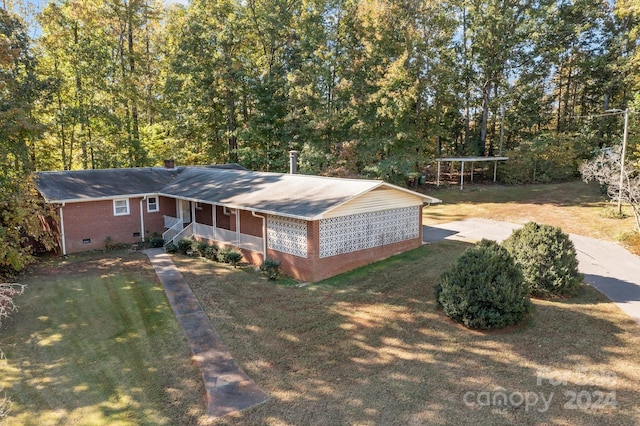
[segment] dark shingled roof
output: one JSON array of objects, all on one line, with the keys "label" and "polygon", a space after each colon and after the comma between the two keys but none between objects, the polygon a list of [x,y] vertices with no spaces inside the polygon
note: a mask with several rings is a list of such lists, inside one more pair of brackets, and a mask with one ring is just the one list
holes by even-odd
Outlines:
[{"label": "dark shingled roof", "polygon": [[285,174],[248,171],[237,165],[182,167],[176,169],[154,168],[142,168],[47,172],[37,173],[37,187],[48,202],[75,202],[96,199],[155,194],[220,205],[263,213],[268,213],[304,219],[318,219],[322,214],[376,188],[391,188],[408,193],[426,202],[438,202],[439,200],[380,181],[372,180],[333,178],[296,174]]},{"label": "dark shingled roof", "polygon": [[198,201],[221,204],[229,207],[301,218],[312,218],[357,196],[385,184],[383,181],[331,178],[297,174],[287,174],[247,171],[206,169],[197,167],[190,167],[180,174],[177,179],[163,189],[160,194]]},{"label": "dark shingled roof", "polygon": [[180,169],[152,168],[126,168],[122,169],[110,169],[88,170],[45,172],[36,173],[36,186],[47,202],[80,201],[87,201],[95,199],[156,193],[165,186],[175,179]]}]

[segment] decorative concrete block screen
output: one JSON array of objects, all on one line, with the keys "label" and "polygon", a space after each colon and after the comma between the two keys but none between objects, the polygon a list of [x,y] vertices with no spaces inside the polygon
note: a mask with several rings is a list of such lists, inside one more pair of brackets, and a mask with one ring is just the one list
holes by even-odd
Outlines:
[{"label": "decorative concrete block screen", "polygon": [[284,253],[290,254],[301,257],[307,258],[307,221],[277,216],[269,216],[267,220],[267,230],[268,248]]},{"label": "decorative concrete block screen", "polygon": [[324,219],[320,220],[320,257],[323,258],[345,253],[382,246],[419,237],[419,218],[420,210],[418,206],[393,209],[374,212],[361,213],[352,215]]}]

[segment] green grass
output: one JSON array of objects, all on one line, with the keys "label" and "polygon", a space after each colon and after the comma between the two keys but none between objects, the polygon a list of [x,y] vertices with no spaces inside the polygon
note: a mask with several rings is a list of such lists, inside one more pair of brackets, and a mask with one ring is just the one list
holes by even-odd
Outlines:
[{"label": "green grass", "polygon": [[424,209],[423,221],[427,225],[478,217],[523,224],[530,221],[562,227],[563,231],[605,240],[617,241],[622,243],[633,252],[640,253],[640,245],[634,238],[637,234],[631,209],[627,205],[623,209],[623,215],[611,215],[613,205],[596,183],[586,184],[580,181],[562,183],[510,186],[500,185],[470,185],[462,191],[456,188],[437,189],[428,194],[442,199],[443,203],[430,206]]},{"label": "green grass", "polygon": [[204,414],[204,390],[199,370],[190,365],[190,350],[152,269],[142,254],[110,253],[71,257],[69,261],[52,260],[35,268],[20,281],[27,285],[25,294],[16,300],[19,310],[1,331],[0,346],[8,359],[1,361],[0,385],[12,401],[11,411],[7,424],[34,425],[158,425],[191,422]]},{"label": "green grass", "polygon": [[[298,288],[285,279],[273,283],[251,268],[235,268],[198,258],[173,256],[216,329],[240,366],[272,398],[266,403],[213,423],[205,417],[204,390],[199,370],[189,364],[190,353],[147,259],[140,254],[95,254],[45,261],[19,280],[29,286],[17,300],[20,310],[1,332],[0,345],[9,359],[1,362],[0,385],[14,402],[9,424],[59,425],[168,424],[264,425],[387,424],[490,424],[631,425],[640,423],[640,326],[593,288],[586,287],[573,299],[548,301],[534,300],[535,312],[523,326],[490,333],[467,330],[444,317],[434,303],[434,287],[443,271],[451,265],[468,245],[461,242],[449,241],[425,246],[320,282]],[[425,209],[425,224],[477,216],[516,222],[532,220],[561,225],[566,231],[586,235],[619,228],[626,222],[601,215],[607,204],[595,188],[575,182],[566,184],[517,187],[472,187],[464,191],[451,189],[434,194],[446,203]],[[512,395],[534,392],[554,397],[548,409],[510,405],[504,408],[464,404],[466,392],[494,392],[501,390]],[[595,399],[598,392],[615,392],[617,408],[569,409],[571,391]],[[568,379],[567,384],[538,383],[537,371],[546,369],[552,379]],[[616,380],[583,384],[600,373],[615,374]]]},{"label": "green grass", "polygon": [[[449,321],[436,307],[433,294],[439,276],[469,245],[459,242],[449,241],[426,246],[315,284],[299,288],[274,285],[257,274],[216,265],[204,260],[178,256],[174,258],[226,345],[242,368],[272,397],[269,402],[216,423],[225,425],[424,424],[532,424],[631,425],[640,423],[640,352],[640,326],[594,289],[587,286],[573,299],[550,301],[535,300],[535,312],[524,325],[494,333],[471,331]],[[548,409],[512,405],[503,409],[464,404],[464,393],[501,390],[513,394],[532,392],[554,397]],[[617,408],[575,410],[564,407],[570,402],[571,391],[595,399],[599,392],[615,392]],[[537,372],[546,369],[553,380],[568,378],[568,384],[555,386],[543,379],[539,386]],[[616,381],[579,384],[602,372],[616,374]]]}]

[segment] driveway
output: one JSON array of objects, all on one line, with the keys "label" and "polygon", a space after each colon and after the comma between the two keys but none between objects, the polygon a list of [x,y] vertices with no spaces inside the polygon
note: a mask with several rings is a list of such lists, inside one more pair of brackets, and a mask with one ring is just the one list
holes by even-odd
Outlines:
[{"label": "driveway", "polygon": [[[597,289],[614,302],[636,322],[640,323],[640,257],[633,255],[619,245],[614,243],[577,235],[569,234],[576,248],[580,271],[584,276],[584,281]],[[435,242],[445,239],[474,242],[485,238],[500,242],[507,238],[513,230],[523,226],[514,224],[484,219],[466,219],[466,220],[430,226],[424,226],[423,241],[428,242]]]}]

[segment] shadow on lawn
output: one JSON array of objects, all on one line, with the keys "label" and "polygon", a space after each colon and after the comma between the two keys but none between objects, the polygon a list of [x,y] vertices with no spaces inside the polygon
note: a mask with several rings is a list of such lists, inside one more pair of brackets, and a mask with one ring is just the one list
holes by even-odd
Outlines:
[{"label": "shadow on lawn", "polygon": [[115,424],[134,424],[194,419],[191,392],[197,391],[196,402],[201,403],[200,391],[204,391],[195,367],[189,365],[189,348],[181,342],[179,332],[161,289],[159,294],[154,284],[155,276],[139,259],[118,259],[116,254],[109,254],[106,259],[96,261],[87,256],[84,262],[64,262],[55,275],[50,274],[46,264],[25,278],[29,288],[19,302],[20,309],[13,317],[12,323],[2,334],[2,346],[7,356],[0,381],[13,402],[9,421],[22,424]]},{"label": "shadow on lawn", "polygon": [[[223,421],[228,424],[262,424],[266,421],[290,424],[532,424],[566,422],[572,424],[633,424],[637,422],[633,401],[639,400],[637,372],[628,373],[624,367],[639,362],[626,328],[602,314],[599,303],[589,305],[536,301],[537,309],[529,325],[511,333],[481,333],[465,329],[445,319],[437,309],[433,297],[433,286],[442,271],[468,245],[456,242],[447,242],[421,248],[426,254],[420,263],[415,261],[397,262],[393,268],[382,268],[366,276],[350,274],[339,284],[313,286],[302,289],[275,287],[263,282],[241,285],[209,282],[206,287],[195,284],[197,294],[222,337],[245,370],[272,398],[270,402]],[[600,396],[614,391],[618,408],[594,405]],[[597,383],[582,383],[601,371],[617,375],[615,383],[606,377]],[[580,407],[570,405],[572,393],[581,396]]]}]

